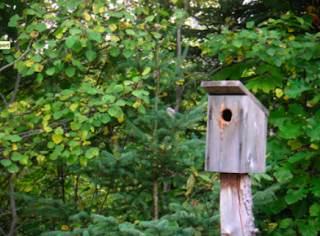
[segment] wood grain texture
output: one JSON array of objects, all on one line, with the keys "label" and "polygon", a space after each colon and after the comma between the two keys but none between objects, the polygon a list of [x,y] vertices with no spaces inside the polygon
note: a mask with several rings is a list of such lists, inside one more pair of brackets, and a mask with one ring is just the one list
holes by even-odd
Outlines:
[{"label": "wood grain texture", "polygon": [[[265,168],[267,125],[267,118],[264,112],[247,96],[230,96],[209,96],[208,107],[207,130],[206,153],[206,159],[205,170],[209,171],[225,173],[260,173],[265,172]],[[222,118],[222,112],[227,109],[231,111],[232,115],[231,120],[228,122]]]},{"label": "wood grain texture", "polygon": [[246,95],[251,98],[254,103],[268,116],[269,116],[269,110],[263,106],[259,100],[243,85],[241,81],[202,81],[201,83],[201,87],[210,95]]},{"label": "wood grain texture", "polygon": [[258,232],[258,229],[254,228],[254,220],[252,210],[251,182],[251,177],[246,174],[231,174],[221,173],[220,176],[220,210],[221,232],[221,236],[251,236]]}]

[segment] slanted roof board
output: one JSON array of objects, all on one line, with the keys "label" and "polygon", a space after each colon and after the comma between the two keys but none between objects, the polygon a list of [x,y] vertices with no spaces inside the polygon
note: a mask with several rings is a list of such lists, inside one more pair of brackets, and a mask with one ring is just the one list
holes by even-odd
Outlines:
[{"label": "slanted roof board", "polygon": [[256,105],[268,116],[269,116],[269,110],[263,106],[261,102],[243,85],[241,81],[202,81],[201,83],[201,87],[210,95],[246,95],[251,98]]}]

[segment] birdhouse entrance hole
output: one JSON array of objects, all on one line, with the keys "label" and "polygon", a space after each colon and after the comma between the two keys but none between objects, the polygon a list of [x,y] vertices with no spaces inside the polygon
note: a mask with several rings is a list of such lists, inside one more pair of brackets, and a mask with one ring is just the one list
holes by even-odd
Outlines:
[{"label": "birdhouse entrance hole", "polygon": [[229,122],[231,121],[232,117],[232,111],[229,109],[228,108],[224,109],[221,113],[221,117],[224,121]]}]

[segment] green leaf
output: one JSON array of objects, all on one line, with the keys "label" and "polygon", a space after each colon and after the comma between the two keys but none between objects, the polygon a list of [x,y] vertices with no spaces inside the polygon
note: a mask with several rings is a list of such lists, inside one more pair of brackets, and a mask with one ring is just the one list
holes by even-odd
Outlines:
[{"label": "green leaf", "polygon": [[236,38],[234,42],[233,40],[233,45],[236,47],[240,48],[242,46],[242,42],[243,43],[241,38]]},{"label": "green leaf", "polygon": [[99,149],[97,148],[90,148],[90,149],[86,151],[85,156],[86,158],[90,159],[94,157],[94,156],[98,156],[99,154]]},{"label": "green leaf", "polygon": [[8,167],[8,171],[11,173],[17,173],[19,170],[18,166],[14,163],[11,163],[10,167],[9,165]]},{"label": "green leaf", "polygon": [[133,95],[137,97],[141,97],[142,96],[142,92],[140,90],[136,90],[132,92]]},{"label": "green leaf", "polygon": [[290,170],[284,169],[278,169],[274,174],[274,175],[279,182],[283,182],[288,180],[292,178],[293,176]]},{"label": "green leaf", "polygon": [[100,120],[103,124],[107,124],[111,119],[111,117],[107,114],[105,113],[100,116]]},{"label": "green leaf", "polygon": [[110,55],[114,57],[118,57],[117,56],[119,53],[119,48],[118,47],[114,47],[110,49]]},{"label": "green leaf", "polygon": [[85,54],[86,54],[87,59],[91,62],[97,57],[97,53],[95,51],[91,50],[87,50]]},{"label": "green leaf", "polygon": [[246,25],[247,28],[252,29],[254,25],[254,21],[249,21],[251,22],[247,22]]},{"label": "green leaf", "polygon": [[75,73],[75,68],[71,67],[69,68],[67,68],[66,71],[65,70],[67,76],[69,77],[73,77]]},{"label": "green leaf", "polygon": [[310,216],[320,217],[320,204],[318,203],[313,203],[315,204],[311,205],[310,210]]},{"label": "green leaf", "polygon": [[290,97],[288,98],[295,98],[299,96],[301,96],[302,93],[306,91],[314,90],[314,88],[310,86],[306,83],[304,79],[301,79],[300,82],[297,78],[296,80],[289,80],[290,86],[290,88],[286,89],[284,93]]},{"label": "green leaf", "polygon": [[212,182],[209,177],[205,174],[199,174],[198,176],[204,180],[208,182]]},{"label": "green leaf", "polygon": [[7,159],[3,159],[2,158],[1,163],[3,166],[7,166],[11,165],[11,160]]},{"label": "green leaf", "polygon": [[1,117],[5,118],[9,117],[10,114],[7,109],[3,109],[1,112]]},{"label": "green leaf", "polygon": [[129,35],[135,35],[135,32],[131,29],[126,29],[126,33]]},{"label": "green leaf", "polygon": [[37,43],[33,43],[32,47],[35,49],[39,50],[43,48],[45,45],[45,43],[41,42],[35,42]]},{"label": "green leaf", "polygon": [[50,142],[47,143],[47,147],[50,149],[53,149],[55,147],[55,143],[50,141]]},{"label": "green leaf", "polygon": [[85,167],[87,166],[88,159],[86,157],[82,156],[80,158],[80,164]]},{"label": "green leaf", "polygon": [[306,189],[305,188],[305,184],[298,189],[299,190],[293,189],[289,189],[287,192],[287,196],[285,198],[287,202],[289,205],[294,203],[305,198],[306,197],[308,192],[310,192]]},{"label": "green leaf", "polygon": [[42,23],[37,23],[37,24],[35,28],[37,31],[42,32],[46,30],[47,28],[46,24]]},{"label": "green leaf", "polygon": [[51,76],[55,73],[55,69],[56,68],[52,67],[48,69],[47,68],[46,73],[47,75]]},{"label": "green leaf", "polygon": [[287,229],[290,225],[292,221],[292,219],[291,218],[288,218],[281,220],[280,224],[280,228],[282,228]]},{"label": "green leaf", "polygon": [[128,49],[124,51],[123,54],[127,59],[133,55],[133,51],[129,49]]},{"label": "green leaf", "polygon": [[290,157],[288,161],[290,163],[295,163],[300,161],[304,161],[308,159],[312,156],[312,153],[308,152],[299,152],[301,153],[297,153]]},{"label": "green leaf", "polygon": [[21,160],[22,156],[19,152],[13,152],[12,155],[11,160],[16,161],[17,161]]},{"label": "green leaf", "polygon": [[118,112],[118,106],[114,106],[108,109],[108,114],[112,117],[116,117]]},{"label": "green leaf", "polygon": [[142,114],[146,114],[146,110],[145,106],[141,105],[138,107],[138,111]]},{"label": "green leaf", "polygon": [[107,102],[114,103],[114,102],[116,99],[116,97],[112,95],[105,95],[102,97],[102,101]]},{"label": "green leaf", "polygon": [[20,136],[16,135],[11,135],[10,138],[11,142],[18,142],[22,140],[22,138]]},{"label": "green leaf", "polygon": [[67,47],[68,48],[72,48],[76,40],[75,36],[71,36],[67,38],[65,42],[65,43]]},{"label": "green leaf", "polygon": [[153,21],[155,17],[152,15],[148,16],[145,18],[145,21],[149,22]]}]

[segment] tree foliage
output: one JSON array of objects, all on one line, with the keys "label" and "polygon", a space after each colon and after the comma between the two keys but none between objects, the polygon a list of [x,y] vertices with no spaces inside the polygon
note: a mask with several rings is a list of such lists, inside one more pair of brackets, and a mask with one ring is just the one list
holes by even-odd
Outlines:
[{"label": "tree foliage", "polygon": [[[12,49],[0,51],[0,96],[0,184],[3,190],[0,194],[3,203],[0,208],[0,233],[13,236],[16,231],[24,235],[219,235],[219,216],[218,207],[219,183],[217,174],[203,172],[206,116],[206,94],[199,86],[200,80],[241,80],[270,111],[267,159],[267,173],[253,175],[255,212],[256,222],[263,235],[316,235],[319,230],[319,199],[320,195],[318,151],[319,145],[318,78],[319,32],[314,20],[318,6],[294,1],[261,1],[244,5],[242,1],[173,1],[80,1],[7,1],[0,3],[2,40],[11,40]],[[198,27],[193,26],[191,16],[197,20]]]}]

